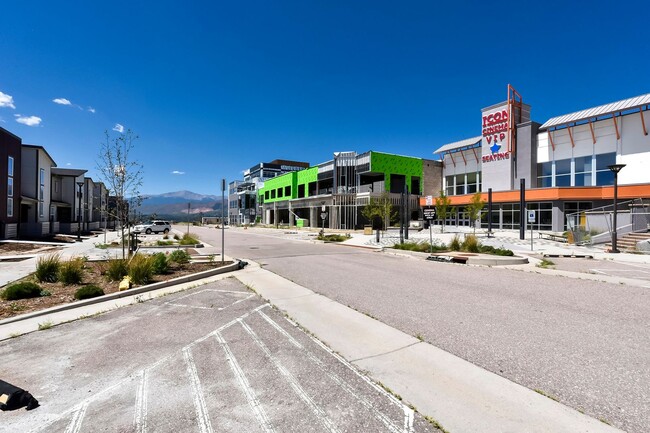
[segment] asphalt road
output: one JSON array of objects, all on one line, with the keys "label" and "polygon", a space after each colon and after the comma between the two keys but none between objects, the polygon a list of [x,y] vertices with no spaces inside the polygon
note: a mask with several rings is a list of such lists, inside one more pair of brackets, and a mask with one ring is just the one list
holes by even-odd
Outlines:
[{"label": "asphalt road", "polygon": [[0,414],[0,432],[184,432],[378,432],[409,433],[438,431],[425,420],[341,358],[262,301],[233,277],[220,281],[92,317],[0,342],[1,365],[0,370],[3,379],[29,390],[42,405],[33,411],[17,410]]},{"label": "asphalt road", "polygon": [[[352,308],[372,316],[404,332],[414,335],[486,369],[559,400],[563,403],[632,433],[650,432],[650,293],[648,289],[503,269],[430,262],[346,247],[289,240],[278,235],[257,233],[253,230],[229,229],[226,233],[226,255],[255,260],[269,270]],[[220,246],[220,230],[194,227],[194,232],[207,242]]]}]

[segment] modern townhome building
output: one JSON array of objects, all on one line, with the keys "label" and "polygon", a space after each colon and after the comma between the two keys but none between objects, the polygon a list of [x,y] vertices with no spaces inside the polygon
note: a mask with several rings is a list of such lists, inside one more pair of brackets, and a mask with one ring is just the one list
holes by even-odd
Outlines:
[{"label": "modern townhome building", "polygon": [[[533,229],[561,232],[576,224],[585,226],[585,219],[600,220],[599,227],[591,226],[593,232],[611,230],[611,207],[614,195],[615,170],[619,168],[618,181],[618,198],[624,202],[619,219],[619,232],[634,230],[637,225],[647,231],[647,211],[643,210],[650,198],[650,135],[650,94],[643,95],[551,118],[542,124],[531,121],[529,105],[523,103],[519,94],[509,86],[507,101],[481,109],[480,135],[439,147],[435,152],[443,161],[444,190],[457,210],[448,222],[463,225],[471,224],[464,210],[475,192],[481,192],[483,200],[487,201],[490,190],[493,204],[492,227],[496,229],[514,229],[520,227],[520,183],[525,182],[526,211],[534,211]],[[636,214],[646,214],[641,218],[632,218]],[[487,227],[487,218],[483,218],[482,225]]]},{"label": "modern townhome building", "polygon": [[257,203],[258,190],[263,186],[265,181],[283,174],[304,169],[309,167],[309,163],[305,162],[277,159],[267,163],[259,163],[245,171],[243,180],[237,180],[229,183],[228,193],[229,210],[228,212],[230,224],[250,224],[255,222],[260,216],[258,213],[258,201]]},{"label": "modern townhome building", "polygon": [[55,226],[56,232],[65,233],[76,233],[83,229],[82,224],[83,215],[82,211],[83,205],[83,188],[86,183],[84,175],[88,171],[82,169],[52,168],[52,190],[51,195],[52,215]]},{"label": "modern townhome building", "polygon": [[437,161],[372,151],[359,154],[352,152],[335,152],[333,159],[313,167],[285,174],[266,181],[259,191],[259,202],[261,206],[263,222],[267,224],[285,224],[301,226],[318,227],[322,226],[337,229],[357,229],[368,223],[361,215],[361,209],[369,203],[371,197],[379,197],[384,191],[389,193],[394,204],[398,204],[402,194],[406,189],[410,195],[410,208],[415,212],[411,219],[418,219],[418,198],[423,194],[432,194],[441,189],[441,163]]},{"label": "modern townhome building", "polygon": [[91,181],[86,183],[86,188],[89,190],[84,201],[85,205],[89,212],[85,219],[85,220],[90,222],[86,228],[88,230],[94,230],[108,228],[108,208],[108,191],[103,182],[96,182],[89,178],[85,178]]},{"label": "modern townhome building", "polygon": [[51,169],[56,167],[56,163],[46,150],[41,146],[22,144],[22,159],[21,166],[22,174],[21,178],[20,225],[19,231],[21,236],[34,237],[46,236],[54,233],[54,216],[51,211]]},{"label": "modern townhome building", "polygon": [[14,238],[18,236],[19,215],[20,211],[21,177],[21,139],[0,126],[0,235],[0,239]]}]

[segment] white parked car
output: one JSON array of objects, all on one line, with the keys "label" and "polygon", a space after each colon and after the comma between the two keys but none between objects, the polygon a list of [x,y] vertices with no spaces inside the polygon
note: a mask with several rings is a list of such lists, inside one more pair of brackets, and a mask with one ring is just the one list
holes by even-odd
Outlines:
[{"label": "white parked car", "polygon": [[167,221],[159,220],[155,220],[148,223],[136,225],[133,230],[134,233],[143,233],[147,234],[156,233],[162,233],[167,234],[171,229],[171,224]]}]

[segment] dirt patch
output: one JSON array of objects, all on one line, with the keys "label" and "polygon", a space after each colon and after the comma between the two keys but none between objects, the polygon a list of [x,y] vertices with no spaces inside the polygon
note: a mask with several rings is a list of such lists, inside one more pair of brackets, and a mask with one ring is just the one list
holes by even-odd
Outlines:
[{"label": "dirt patch", "polygon": [[[12,301],[0,300],[0,320],[17,315],[44,309],[57,305],[75,302],[74,294],[77,289],[88,284],[93,284],[102,288],[105,294],[113,293],[118,291],[118,282],[111,282],[102,274],[106,262],[102,261],[85,262],[83,284],[65,286],[60,283],[38,283],[43,289],[51,293],[50,296]],[[181,266],[176,264],[170,265],[169,272],[163,275],[155,275],[151,283],[166,281],[175,278],[199,272],[214,269],[222,266],[221,261],[212,263],[192,263]],[[33,281],[34,277],[29,276],[21,281]],[[223,264],[228,265],[233,262],[228,261]]]},{"label": "dirt patch", "polygon": [[27,243],[7,242],[0,242],[0,255],[10,255],[33,254],[39,252],[49,251],[50,250],[54,251],[59,249],[59,247],[48,245]]}]

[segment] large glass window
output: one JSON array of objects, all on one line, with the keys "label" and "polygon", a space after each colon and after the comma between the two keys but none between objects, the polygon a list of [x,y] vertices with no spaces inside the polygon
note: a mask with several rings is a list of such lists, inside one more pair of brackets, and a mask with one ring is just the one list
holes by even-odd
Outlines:
[{"label": "large glass window", "polygon": [[552,173],[553,175],[552,169],[553,161],[538,164],[538,176],[537,187],[552,187]]},{"label": "large glass window", "polygon": [[455,190],[455,194],[457,195],[461,195],[465,194],[465,174],[458,174],[460,175],[456,175],[455,182],[456,187]]},{"label": "large glass window", "polygon": [[468,194],[472,194],[476,193],[479,189],[478,182],[478,173],[474,172],[475,173],[467,173],[466,177],[467,183],[467,192]]},{"label": "large glass window", "polygon": [[14,176],[14,158],[10,156],[8,158],[8,176]]},{"label": "large glass window", "polygon": [[571,159],[564,159],[555,161],[555,186],[562,187],[571,186]]},{"label": "large glass window", "polygon": [[614,174],[609,170],[608,166],[611,165],[616,164],[616,153],[612,153],[602,154],[595,156],[596,162],[596,185],[599,186],[614,185]]},{"label": "large glass window", "polygon": [[455,193],[455,176],[446,176],[445,178],[445,182],[446,190],[445,192],[447,196],[454,195]]},{"label": "large glass window", "polygon": [[593,158],[590,154],[590,156],[575,158],[574,165],[575,163],[575,186],[592,186],[593,172]]}]

